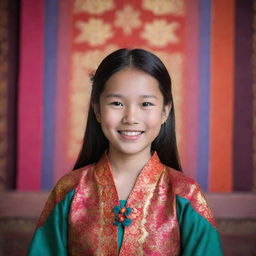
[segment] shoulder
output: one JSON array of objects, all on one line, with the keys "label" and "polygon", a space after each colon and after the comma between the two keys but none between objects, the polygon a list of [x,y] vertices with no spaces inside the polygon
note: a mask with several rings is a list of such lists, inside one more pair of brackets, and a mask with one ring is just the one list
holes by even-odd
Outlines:
[{"label": "shoulder", "polygon": [[178,200],[176,201],[181,200],[192,207],[193,209],[203,217],[209,221],[215,228],[216,225],[211,210],[206,200],[205,194],[204,193],[197,182],[193,179],[187,176],[183,173],[175,170],[169,167],[165,167],[170,177],[170,181],[171,183],[172,189],[177,199]]},{"label": "shoulder", "polygon": [[57,205],[64,200],[68,200],[70,201],[72,197],[71,195],[74,191],[79,183],[82,177],[86,175],[92,170],[93,170],[94,165],[89,165],[73,171],[71,171],[65,175],[59,180],[50,194],[46,203],[43,210],[39,220],[38,226],[41,226],[45,221],[48,217],[49,215],[56,206]]},{"label": "shoulder", "polygon": [[79,169],[71,171],[62,177],[57,183],[52,192],[55,196],[55,198],[57,201],[62,199],[68,192],[76,187],[80,181],[83,176],[87,174],[93,169],[94,165],[89,165]]},{"label": "shoulder", "polygon": [[171,183],[173,192],[177,195],[179,195],[188,199],[190,199],[192,195],[194,190],[198,188],[199,190],[199,186],[195,180],[187,176],[183,173],[167,166],[166,167],[166,171]]}]

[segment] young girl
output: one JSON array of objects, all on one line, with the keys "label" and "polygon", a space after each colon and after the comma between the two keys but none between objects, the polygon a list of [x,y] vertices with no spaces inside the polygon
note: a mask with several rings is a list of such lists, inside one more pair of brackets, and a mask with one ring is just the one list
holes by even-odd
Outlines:
[{"label": "young girl", "polygon": [[222,254],[219,237],[212,214],[198,185],[191,179],[185,176],[181,171],[176,142],[175,129],[174,108],[171,90],[171,81],[167,70],[159,58],[147,51],[140,49],[120,49],[107,56],[99,66],[93,78],[91,101],[83,146],[76,164],[74,170],[66,175],[57,183],[46,204],[41,216],[29,250],[29,255],[43,256],[52,255],[106,255],[110,256],[119,255],[210,255],[217,256]]}]

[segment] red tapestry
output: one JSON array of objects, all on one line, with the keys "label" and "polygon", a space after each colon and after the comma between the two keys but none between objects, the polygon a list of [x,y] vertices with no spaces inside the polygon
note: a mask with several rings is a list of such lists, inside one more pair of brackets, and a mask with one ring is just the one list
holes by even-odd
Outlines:
[{"label": "red tapestry", "polygon": [[95,70],[104,56],[117,49],[126,47],[131,48],[142,48],[150,50],[159,56],[163,61],[167,67],[171,75],[173,84],[173,90],[175,105],[178,118],[177,124],[179,147],[183,144],[179,134],[181,130],[182,108],[182,91],[184,84],[183,78],[184,70],[184,47],[185,37],[184,33],[186,10],[186,6],[184,1],[157,1],[147,0],[119,1],[109,0],[105,1],[97,0],[92,1],[88,0],[77,0],[74,2],[73,19],[73,26],[71,72],[69,86],[69,131],[67,140],[68,142],[68,157],[72,162],[76,158],[80,147],[83,133],[85,126],[86,114],[91,87],[89,79],[89,74]]}]

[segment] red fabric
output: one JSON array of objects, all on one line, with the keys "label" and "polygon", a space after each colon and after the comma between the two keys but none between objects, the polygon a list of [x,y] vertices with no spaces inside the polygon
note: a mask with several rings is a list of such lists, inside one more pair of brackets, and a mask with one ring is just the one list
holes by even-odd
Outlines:
[{"label": "red fabric", "polygon": [[42,87],[43,83],[43,66],[44,58],[43,39],[44,35],[43,31],[44,17],[44,7],[43,0],[33,1],[29,1],[23,0],[21,3],[21,32],[20,55],[20,75],[19,84],[18,125],[18,173],[17,188],[20,190],[40,190],[41,172],[42,144],[42,131],[43,91]]}]

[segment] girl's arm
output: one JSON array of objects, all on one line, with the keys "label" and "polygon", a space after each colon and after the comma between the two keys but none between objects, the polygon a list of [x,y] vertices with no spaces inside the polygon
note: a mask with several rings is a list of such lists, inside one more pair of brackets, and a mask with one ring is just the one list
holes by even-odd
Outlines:
[{"label": "girl's arm", "polygon": [[[177,203],[177,212],[180,229],[181,247],[181,251],[183,256],[194,256],[192,255],[201,256],[219,256],[223,255],[220,241],[219,234],[213,222],[210,222],[209,219],[212,218],[212,214],[204,199],[203,195],[198,186],[197,188],[189,199],[179,196],[176,197]],[[195,204],[194,202],[198,202]]]},{"label": "girl's arm", "polygon": [[58,202],[45,219],[45,215],[49,209],[49,206],[53,203],[50,201],[54,199],[53,194],[52,193],[44,209],[37,228],[34,234],[29,250],[28,255],[31,256],[42,256],[59,255],[63,256],[68,255],[68,218],[70,205],[74,194],[74,190],[71,190],[62,200]]},{"label": "girl's arm", "polygon": [[28,256],[49,256],[53,255],[56,256],[60,255],[63,256],[68,255],[68,222],[70,207],[75,191],[75,189],[79,181],[83,171],[76,170],[69,173],[63,177],[59,181],[50,195],[46,203],[40,218],[29,249]]}]

